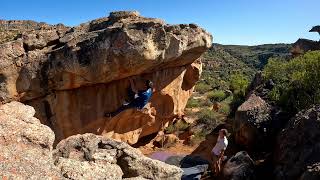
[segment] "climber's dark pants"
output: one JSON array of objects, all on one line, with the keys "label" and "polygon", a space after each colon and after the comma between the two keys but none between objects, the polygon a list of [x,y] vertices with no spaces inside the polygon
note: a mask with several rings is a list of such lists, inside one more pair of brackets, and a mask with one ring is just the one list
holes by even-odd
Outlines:
[{"label": "climber's dark pants", "polygon": [[135,94],[130,87],[128,90],[128,97],[127,101],[131,102],[130,103],[125,105],[123,105],[115,111],[109,114],[113,117],[117,115],[123,111],[127,109],[133,108],[137,108],[137,104],[136,106],[137,103],[135,101]]},{"label": "climber's dark pants", "polygon": [[133,92],[131,88],[128,88],[127,93],[128,91],[128,97],[127,102],[132,102],[135,98],[135,92]]},{"label": "climber's dark pants", "polygon": [[123,105],[115,111],[111,113],[110,113],[112,117],[116,116],[117,115],[123,111],[127,109],[133,108],[137,108],[136,107],[134,103],[130,103],[126,105]]}]

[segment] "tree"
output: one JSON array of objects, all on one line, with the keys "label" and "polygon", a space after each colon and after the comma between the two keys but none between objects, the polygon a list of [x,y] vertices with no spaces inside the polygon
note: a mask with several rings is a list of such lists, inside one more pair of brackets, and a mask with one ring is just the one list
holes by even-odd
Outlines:
[{"label": "tree", "polygon": [[270,59],[263,72],[263,76],[267,79],[271,79],[275,82],[275,86],[269,94],[270,99],[273,100],[286,109],[291,112],[296,112],[302,109],[309,107],[310,105],[320,103],[320,51],[312,51],[288,61],[277,59]]},{"label": "tree", "polygon": [[245,96],[247,85],[248,87],[249,82],[248,78],[244,75],[240,73],[236,73],[236,74],[231,75],[230,80],[230,88],[233,92],[236,95]]}]

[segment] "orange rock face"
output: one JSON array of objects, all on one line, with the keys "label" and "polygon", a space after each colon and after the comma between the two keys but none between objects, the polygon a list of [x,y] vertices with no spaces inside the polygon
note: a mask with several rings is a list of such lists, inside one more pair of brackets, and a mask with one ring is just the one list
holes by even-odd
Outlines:
[{"label": "orange rock face", "polygon": [[[51,96],[47,96],[45,101],[43,99],[32,101],[29,103],[38,110],[36,115],[46,124],[50,125],[54,129],[57,139],[62,139],[71,135],[89,132],[97,134],[101,134],[133,144],[137,142],[141,137],[155,133],[161,128],[162,124],[168,122],[174,118],[182,115],[187,102],[192,93],[195,79],[199,79],[201,71],[201,65],[198,61],[190,65],[173,68],[169,68],[153,73],[144,75],[137,78],[138,83],[144,79],[151,79],[155,85],[155,91],[149,104],[142,110],[128,109],[111,119],[104,116],[106,112],[112,112],[116,110],[126,98],[127,94],[127,90],[130,86],[127,79],[106,84],[102,84],[75,89],[67,91],[59,91]],[[50,119],[50,121],[46,120],[47,111],[54,113]],[[51,108],[46,111],[45,106]],[[48,104],[43,107],[44,102]]]},{"label": "orange rock face", "polygon": [[[58,26],[48,27],[30,32],[15,40],[0,45],[0,63],[2,78],[0,92],[1,102],[7,102],[14,100],[19,100],[33,106],[36,111],[36,116],[43,123],[51,127],[55,133],[57,141],[72,135],[87,132],[104,135],[125,141],[131,144],[136,143],[141,137],[155,133],[160,129],[162,124],[176,117],[181,116],[195,84],[199,79],[201,72],[200,56],[211,46],[212,36],[195,24],[183,25],[167,25],[162,20],[142,17],[136,12],[115,12],[108,17],[95,20],[73,28]],[[155,91],[148,105],[141,111],[131,109],[123,112],[111,119],[104,117],[105,113],[109,113],[118,109],[128,97],[129,79],[133,77],[139,89],[146,79],[153,80]]]}]

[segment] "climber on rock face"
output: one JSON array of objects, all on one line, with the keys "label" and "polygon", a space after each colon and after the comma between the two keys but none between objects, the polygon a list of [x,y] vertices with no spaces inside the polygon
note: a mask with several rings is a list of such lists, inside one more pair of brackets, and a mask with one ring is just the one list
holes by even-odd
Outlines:
[{"label": "climber on rock face", "polygon": [[148,80],[145,81],[144,88],[141,90],[137,90],[137,89],[132,79],[128,79],[130,80],[130,87],[131,87],[128,92],[128,95],[130,99],[134,99],[132,101],[127,104],[122,105],[119,109],[115,111],[110,113],[106,113],[105,117],[111,117],[115,116],[121,112],[127,109],[133,108],[140,109],[144,108],[144,107],[149,101],[151,97],[154,90],[153,89],[153,85],[152,81]]}]

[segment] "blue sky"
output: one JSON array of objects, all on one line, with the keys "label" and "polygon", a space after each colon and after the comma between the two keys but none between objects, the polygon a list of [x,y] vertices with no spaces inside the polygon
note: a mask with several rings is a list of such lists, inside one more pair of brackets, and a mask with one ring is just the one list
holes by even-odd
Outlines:
[{"label": "blue sky", "polygon": [[214,42],[225,44],[239,44],[250,45],[270,43],[290,43],[294,42],[299,38],[308,38],[318,40],[320,37],[317,33],[309,33],[308,30],[314,25],[320,25],[320,0],[56,0],[52,1],[48,0],[0,0],[0,19],[27,19],[46,22],[52,24],[63,23],[67,25],[73,26],[99,17],[108,16],[109,12],[117,10],[138,10],[143,16],[160,18],[171,24],[186,23],[195,23],[203,27],[213,34],[214,38]]}]

